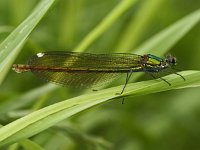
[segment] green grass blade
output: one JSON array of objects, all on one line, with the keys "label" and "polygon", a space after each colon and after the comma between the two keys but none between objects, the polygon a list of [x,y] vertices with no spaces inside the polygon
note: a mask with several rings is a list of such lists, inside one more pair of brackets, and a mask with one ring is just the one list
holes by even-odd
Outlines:
[{"label": "green grass blade", "polygon": [[105,147],[107,149],[111,149],[112,145],[111,143],[103,138],[94,136],[87,134],[86,133],[79,130],[77,130],[78,126],[77,128],[75,124],[68,124],[66,122],[60,123],[59,124],[53,127],[55,129],[65,135],[66,133],[66,136],[69,136],[77,140],[77,141],[81,141],[81,142],[90,144],[91,145],[100,145],[101,147]]},{"label": "green grass blade", "polygon": [[185,34],[189,32],[189,30],[193,28],[200,20],[200,9],[198,9],[175,23],[170,26],[164,30],[153,37],[149,40],[144,43],[134,51],[139,54],[141,54],[148,53],[146,52],[155,54],[159,56],[164,54],[165,53],[181,39]]},{"label": "green grass blade", "polygon": [[[71,116],[94,106],[108,101],[115,98],[122,97],[116,94],[122,90],[123,85],[111,88],[84,95],[69,99],[52,105],[39,110],[32,113],[5,126],[0,129],[0,145],[2,146],[6,144],[16,142],[23,138],[27,138],[40,132]],[[176,75],[170,75],[163,77],[173,85],[171,86],[160,80],[153,80],[145,81],[134,83],[128,84],[123,96],[130,96],[142,95],[164,91],[175,89],[187,88],[192,87],[200,87],[200,71],[184,71],[179,73],[187,79],[184,82],[183,79]]]},{"label": "green grass blade", "polygon": [[125,28],[125,31],[124,31],[119,39],[119,43],[117,43],[117,45],[115,49],[119,51],[115,51],[117,52],[121,52],[122,49],[124,53],[125,52],[128,52],[137,44],[141,37],[144,33],[145,28],[147,27],[154,17],[155,14],[162,5],[164,1],[156,0],[152,1],[143,1],[142,5],[136,14],[133,14],[134,17],[133,18],[130,22]]},{"label": "green grass blade", "polygon": [[101,23],[90,32],[83,40],[74,50],[80,52],[84,50],[94,41],[110,27],[124,12],[134,4],[137,0],[123,0],[103,19]]},{"label": "green grass blade", "polygon": [[28,18],[23,21],[5,40],[0,44],[0,84],[1,84],[3,80],[19,52],[20,52],[20,48],[22,47],[26,40],[28,36],[32,31],[34,28],[45,14],[55,0],[42,0],[37,6],[34,10],[28,17]]},{"label": "green grass blade", "polygon": [[84,6],[86,2],[87,1],[77,1],[69,0],[71,1],[67,1],[60,3],[59,8],[60,13],[58,23],[57,30],[58,34],[58,38],[57,42],[60,48],[66,49],[74,47],[77,39],[76,35],[78,32],[78,28],[81,28],[77,25],[79,24],[77,20],[79,19],[81,15],[80,15],[84,10]]},{"label": "green grass blade", "polygon": [[41,147],[36,143],[30,140],[26,139],[19,142],[19,144],[26,150],[45,150]]},{"label": "green grass blade", "polygon": [[[22,94],[23,95],[15,96],[14,98],[8,99],[7,100],[2,102],[0,106],[0,114],[4,113],[9,112],[12,110],[20,108],[27,105],[28,104],[32,103],[36,98],[42,95],[47,94],[47,93],[52,91],[56,89],[57,89],[58,86],[51,84],[45,84],[45,85],[38,87],[27,92]],[[18,102],[13,105],[13,103],[14,101],[16,101]]]}]

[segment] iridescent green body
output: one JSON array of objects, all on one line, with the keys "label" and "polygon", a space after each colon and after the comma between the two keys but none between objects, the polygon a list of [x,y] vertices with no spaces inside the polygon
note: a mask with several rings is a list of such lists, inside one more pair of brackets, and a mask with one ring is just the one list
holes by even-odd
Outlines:
[{"label": "iridescent green body", "polygon": [[163,60],[163,59],[151,54],[146,55],[148,56],[148,61],[146,62],[152,65],[160,65],[160,64]]}]

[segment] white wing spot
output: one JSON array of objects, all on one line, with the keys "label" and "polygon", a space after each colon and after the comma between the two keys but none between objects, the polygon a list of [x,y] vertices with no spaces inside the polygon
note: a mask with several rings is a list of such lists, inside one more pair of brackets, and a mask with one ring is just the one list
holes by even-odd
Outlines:
[{"label": "white wing spot", "polygon": [[44,55],[44,53],[37,53],[38,58],[39,57],[43,57]]}]

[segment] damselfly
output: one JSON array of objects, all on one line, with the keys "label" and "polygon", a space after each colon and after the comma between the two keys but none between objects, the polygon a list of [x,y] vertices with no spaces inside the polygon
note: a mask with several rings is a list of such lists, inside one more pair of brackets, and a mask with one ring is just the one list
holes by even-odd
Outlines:
[{"label": "damselfly", "polygon": [[[53,52],[44,52],[36,54],[31,57],[26,65],[18,64],[13,64],[13,70],[18,73],[30,71],[34,74],[40,78],[45,80],[51,82],[65,86],[71,85],[72,86],[90,86],[94,85],[103,84],[107,82],[112,80],[122,74],[126,74],[126,80],[123,88],[120,94],[122,94],[133,72],[145,72],[149,73],[152,77],[156,78],[154,74],[160,72],[169,68],[173,69],[176,64],[176,58],[170,55],[163,59],[154,55],[150,54],[140,55],[123,53],[103,54],[80,53],[76,52],[71,52],[55,51]],[[175,71],[173,73],[179,76],[185,80],[186,79]],[[172,85],[162,77],[158,77],[170,85]]]}]

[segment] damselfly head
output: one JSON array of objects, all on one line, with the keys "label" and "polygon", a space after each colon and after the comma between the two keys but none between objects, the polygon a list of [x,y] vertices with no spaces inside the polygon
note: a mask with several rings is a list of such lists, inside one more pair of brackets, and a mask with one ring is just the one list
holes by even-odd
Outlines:
[{"label": "damselfly head", "polygon": [[166,61],[169,65],[173,65],[172,66],[177,64],[177,60],[176,57],[172,56],[173,55],[168,55],[165,60],[166,60]]}]

